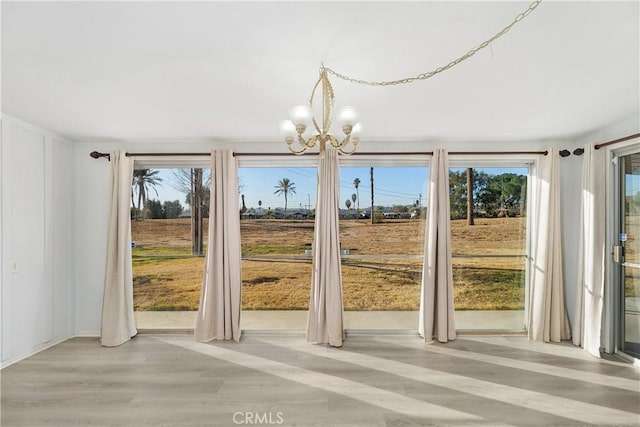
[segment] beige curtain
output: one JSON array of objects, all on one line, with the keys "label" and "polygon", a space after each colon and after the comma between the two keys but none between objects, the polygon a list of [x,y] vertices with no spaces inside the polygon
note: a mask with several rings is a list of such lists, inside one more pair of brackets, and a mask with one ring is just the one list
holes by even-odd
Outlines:
[{"label": "beige curtain", "polygon": [[130,218],[132,182],[133,176],[133,161],[122,151],[115,151],[110,154],[111,176],[111,198],[108,228],[106,270],[104,287],[101,330],[101,345],[109,347],[121,345],[137,334],[134,317],[131,245],[131,225]]},{"label": "beige curtain", "polygon": [[535,181],[535,191],[533,227],[532,234],[532,281],[529,308],[528,335],[531,340],[550,342],[557,342],[569,338],[570,333],[564,299],[561,234],[559,166],[559,157],[558,150],[554,148],[549,150],[548,155],[541,157],[538,163],[537,174]]},{"label": "beige curtain", "polygon": [[581,346],[595,357],[600,357],[601,331],[604,294],[605,266],[605,202],[605,186],[606,150],[596,150],[593,144],[587,144],[584,151],[582,175],[582,194],[580,240],[578,249],[579,259],[575,324],[572,329],[573,345]]},{"label": "beige curtain", "polygon": [[195,340],[205,342],[216,340],[240,340],[241,292],[241,256],[237,164],[232,152],[228,150],[213,150],[212,155],[209,225],[207,257],[200,302],[195,329]]},{"label": "beige curtain", "polygon": [[451,255],[451,234],[450,223],[448,157],[447,151],[443,149],[434,150],[430,168],[430,174],[425,239],[425,243],[418,331],[424,338],[426,342],[433,342],[434,336],[440,342],[447,342],[456,338],[454,319],[453,286]]},{"label": "beige curtain", "polygon": [[342,346],[344,337],[343,318],[343,303],[340,248],[339,237],[339,205],[340,183],[338,157],[337,150],[328,147],[320,157],[318,167],[318,186],[313,251],[313,264],[307,336],[308,342],[325,343],[337,347]]}]

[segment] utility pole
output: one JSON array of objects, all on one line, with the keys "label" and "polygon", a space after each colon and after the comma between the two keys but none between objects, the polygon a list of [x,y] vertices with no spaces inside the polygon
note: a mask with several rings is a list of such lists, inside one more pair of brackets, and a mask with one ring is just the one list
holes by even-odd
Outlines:
[{"label": "utility pole", "polygon": [[371,224],[374,224],[374,196],[374,168],[370,166],[370,174],[371,194]]},{"label": "utility pole", "polygon": [[473,168],[466,168],[467,192],[467,225],[472,226],[474,225],[473,210],[474,201],[473,194]]}]

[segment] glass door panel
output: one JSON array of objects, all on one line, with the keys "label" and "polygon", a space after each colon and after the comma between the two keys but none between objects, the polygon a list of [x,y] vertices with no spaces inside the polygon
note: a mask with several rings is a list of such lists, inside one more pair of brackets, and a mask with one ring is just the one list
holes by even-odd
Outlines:
[{"label": "glass door panel", "polygon": [[151,329],[181,330],[193,328],[200,298],[208,234],[209,189],[211,180],[210,168],[167,168],[141,169],[137,163],[133,173],[131,213],[132,267],[134,312],[138,329]]},{"label": "glass door panel", "polygon": [[637,357],[640,356],[640,153],[635,153],[621,158],[622,162],[621,184],[623,200],[620,238],[624,256],[622,264],[622,279],[623,285],[621,303],[622,301],[622,350]]},{"label": "glass door panel", "polygon": [[309,304],[312,264],[311,249],[314,236],[314,223],[316,199],[317,171],[315,167],[239,167],[241,249],[242,253],[242,329],[305,329]]},{"label": "glass door panel", "polygon": [[342,272],[345,327],[349,329],[385,329],[416,330],[418,323],[423,257],[427,188],[429,170],[427,166],[384,166],[376,164],[364,166],[342,166],[340,170],[341,192],[340,197],[339,224],[342,264]]},{"label": "glass door panel", "polygon": [[525,329],[525,304],[527,256],[527,229],[526,206],[527,183],[529,167],[455,167],[449,169],[450,187],[450,200],[455,319],[457,330],[495,330],[520,331]]}]

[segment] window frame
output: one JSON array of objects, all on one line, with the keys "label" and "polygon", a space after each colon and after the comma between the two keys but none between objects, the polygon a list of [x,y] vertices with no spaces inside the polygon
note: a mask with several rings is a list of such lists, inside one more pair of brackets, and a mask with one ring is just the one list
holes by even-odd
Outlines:
[{"label": "window frame", "polygon": [[[525,284],[525,306],[524,311],[525,329],[529,310],[531,270],[532,257],[531,253],[532,247],[531,229],[532,223],[532,208],[535,203],[535,180],[538,162],[538,156],[532,155],[503,155],[499,154],[495,157],[487,158],[470,155],[458,155],[449,157],[448,168],[462,168],[521,167],[527,169],[526,241],[525,246],[526,255]],[[363,167],[367,166],[380,167],[424,166],[430,170],[432,155],[426,154],[398,154],[390,155],[383,153],[378,154],[373,153],[364,155],[340,156],[339,167]],[[265,155],[244,153],[237,157],[238,168],[252,167],[261,168],[271,167],[275,168],[286,167],[318,167],[318,155],[294,156],[289,154],[277,155]],[[184,168],[211,168],[210,158],[205,156],[184,156],[152,157],[138,156],[134,158],[134,169],[147,168],[161,169]]]}]

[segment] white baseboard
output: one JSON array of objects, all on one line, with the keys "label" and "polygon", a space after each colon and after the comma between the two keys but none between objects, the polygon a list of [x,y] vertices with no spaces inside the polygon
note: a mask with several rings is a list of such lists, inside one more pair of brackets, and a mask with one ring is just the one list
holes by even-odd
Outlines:
[{"label": "white baseboard", "polygon": [[46,343],[44,343],[38,346],[30,353],[13,358],[11,358],[4,362],[3,361],[1,367],[0,365],[0,370],[12,365],[13,364],[23,360],[36,354],[70,339],[74,337],[71,336],[63,335],[54,338]]},{"label": "white baseboard", "polygon": [[90,330],[86,330],[82,331],[78,331],[73,337],[73,338],[78,337],[100,337],[100,331]]}]

